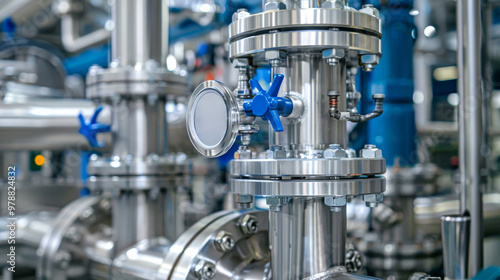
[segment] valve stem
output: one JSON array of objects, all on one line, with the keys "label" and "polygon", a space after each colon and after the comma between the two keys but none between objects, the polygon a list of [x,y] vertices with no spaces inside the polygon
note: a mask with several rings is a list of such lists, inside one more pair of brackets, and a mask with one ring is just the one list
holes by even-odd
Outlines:
[{"label": "valve stem", "polygon": [[375,102],[375,107],[373,111],[365,115],[355,114],[348,112],[338,112],[338,98],[340,94],[337,92],[329,92],[328,94],[330,97],[330,107],[329,112],[331,117],[340,120],[347,120],[353,122],[364,122],[375,118],[379,116],[383,113],[383,102],[385,98],[385,94],[375,94],[371,96]]}]

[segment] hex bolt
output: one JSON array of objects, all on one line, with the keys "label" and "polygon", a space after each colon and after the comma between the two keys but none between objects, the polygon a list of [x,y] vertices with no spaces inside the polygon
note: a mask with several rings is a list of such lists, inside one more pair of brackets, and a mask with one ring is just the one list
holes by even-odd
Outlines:
[{"label": "hex bolt", "polygon": [[216,247],[218,251],[223,252],[227,252],[234,248],[235,244],[235,242],[234,238],[232,234],[224,231],[220,231],[216,236],[214,240],[215,247]]},{"label": "hex bolt", "polygon": [[340,144],[331,144],[330,146],[329,144],[329,149],[326,149],[323,153],[323,157],[326,158],[332,158],[336,159],[343,158],[347,157],[346,151],[344,150]]},{"label": "hex bolt", "polygon": [[324,200],[325,205],[330,206],[330,210],[333,212],[337,212],[337,213],[342,211],[342,207],[346,205],[347,201],[347,198],[344,196],[340,196],[338,197],[325,197]]},{"label": "hex bolt", "polygon": [[240,206],[240,207],[245,209],[250,208],[252,203],[253,203],[254,199],[253,200],[253,195],[248,195],[236,194],[235,196],[235,200]]},{"label": "hex bolt", "polygon": [[208,279],[212,279],[215,277],[216,271],[215,265],[214,265],[203,260],[200,260],[196,265],[194,269],[195,269],[194,273],[198,278],[204,280]]},{"label": "hex bolt", "polygon": [[280,212],[282,211],[282,207],[288,203],[289,199],[288,197],[266,197],[266,203],[269,207],[270,210],[274,212]]},{"label": "hex bolt", "polygon": [[266,158],[269,159],[282,159],[287,158],[286,150],[281,146],[271,146],[269,150],[266,151]]},{"label": "hex bolt", "polygon": [[56,263],[60,268],[65,270],[69,268],[71,260],[71,256],[68,252],[64,251],[60,251],[56,253],[54,259]]},{"label": "hex bolt", "polygon": [[77,228],[73,226],[74,227],[70,227],[65,234],[65,238],[66,238],[72,243],[79,243],[82,239],[82,234]]},{"label": "hex bolt", "polygon": [[238,9],[233,15],[233,21],[236,21],[247,17],[251,15],[250,14],[247,9]]},{"label": "hex bolt", "polygon": [[94,213],[94,209],[92,208],[88,208],[84,210],[83,210],[80,215],[80,219],[83,221],[89,219]]},{"label": "hex bolt", "polygon": [[382,150],[378,149],[375,145],[367,144],[360,152],[360,156],[363,158],[382,158]]},{"label": "hex bolt", "polygon": [[362,6],[362,7],[359,11],[359,12],[367,14],[378,18],[379,16],[379,10],[374,7],[374,6],[370,4],[366,4]]},{"label": "hex bolt", "polygon": [[247,214],[242,217],[238,223],[239,226],[242,232],[246,235],[251,235],[257,233],[259,229],[258,226],[258,222],[257,218],[251,215]]},{"label": "hex bolt", "polygon": [[382,193],[378,193],[380,194],[369,194],[363,195],[363,200],[365,203],[367,207],[373,208],[377,207],[380,202],[382,202],[384,197]]}]

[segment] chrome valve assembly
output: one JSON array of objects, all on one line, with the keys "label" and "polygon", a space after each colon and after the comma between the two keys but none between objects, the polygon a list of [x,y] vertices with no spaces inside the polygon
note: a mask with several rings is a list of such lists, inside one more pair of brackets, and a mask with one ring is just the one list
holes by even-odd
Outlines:
[{"label": "chrome valve assembly", "polygon": [[[359,153],[348,147],[346,121],[358,122],[371,119],[381,114],[384,95],[374,94],[375,110],[367,115],[359,115],[355,108],[361,95],[356,91],[354,75],[359,67],[368,72],[376,66],[381,55],[381,23],[376,9],[368,4],[358,11],[340,1],[264,1],[264,12],[255,15],[241,9],[236,13],[230,26],[229,43],[230,59],[239,70],[238,87],[233,91],[218,81],[206,81],[196,88],[188,104],[187,126],[192,143],[201,154],[210,157],[218,157],[227,152],[240,134],[242,144],[230,164],[229,173],[230,190],[236,195],[236,201],[244,207],[251,205],[255,196],[264,197],[270,210],[268,217],[259,216],[258,223],[268,225],[268,236],[270,252],[269,263],[257,261],[249,257],[245,263],[256,261],[252,268],[274,279],[329,279],[333,274],[349,278],[346,267],[346,205],[354,196],[361,196],[368,207],[376,207],[383,199],[385,179],[379,175],[386,172],[386,165],[380,149],[373,145],[367,145]],[[253,158],[250,147],[250,136],[259,129],[254,123],[257,116],[269,122],[269,148],[263,157]],[[212,255],[209,277],[197,279],[218,279],[237,266],[225,262],[217,255]],[[268,88],[252,76],[256,69],[270,67],[270,84]],[[349,271],[359,269],[361,259],[349,251]]]}]

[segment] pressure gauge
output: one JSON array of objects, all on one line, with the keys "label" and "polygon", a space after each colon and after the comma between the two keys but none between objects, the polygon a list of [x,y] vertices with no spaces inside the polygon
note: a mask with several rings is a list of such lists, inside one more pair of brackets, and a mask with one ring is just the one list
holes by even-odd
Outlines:
[{"label": "pressure gauge", "polygon": [[203,155],[211,158],[220,156],[226,153],[234,143],[238,135],[239,115],[238,104],[230,89],[220,82],[216,81],[205,81],[197,87],[190,99],[187,110],[187,128],[190,139],[195,148]]}]

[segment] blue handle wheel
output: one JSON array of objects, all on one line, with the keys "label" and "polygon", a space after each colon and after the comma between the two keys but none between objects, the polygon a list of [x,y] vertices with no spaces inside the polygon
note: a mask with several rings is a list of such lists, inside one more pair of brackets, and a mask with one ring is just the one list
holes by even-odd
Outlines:
[{"label": "blue handle wheel", "polygon": [[82,114],[80,112],[79,116],[80,126],[79,133],[83,135],[88,141],[91,147],[98,147],[100,148],[104,146],[104,142],[97,142],[97,134],[100,133],[111,132],[111,126],[106,124],[97,123],[97,119],[100,113],[103,109],[102,107],[98,107],[95,111],[89,123],[86,122]]},{"label": "blue handle wheel", "polygon": [[252,91],[255,96],[252,100],[244,103],[243,107],[246,115],[260,117],[264,120],[268,120],[271,124],[275,132],[283,132],[283,126],[280,120],[280,116],[288,116],[292,112],[293,104],[291,100],[283,97],[278,97],[279,90],[285,76],[281,74],[276,74],[268,91],[263,90],[257,80],[251,79],[250,84]]}]

